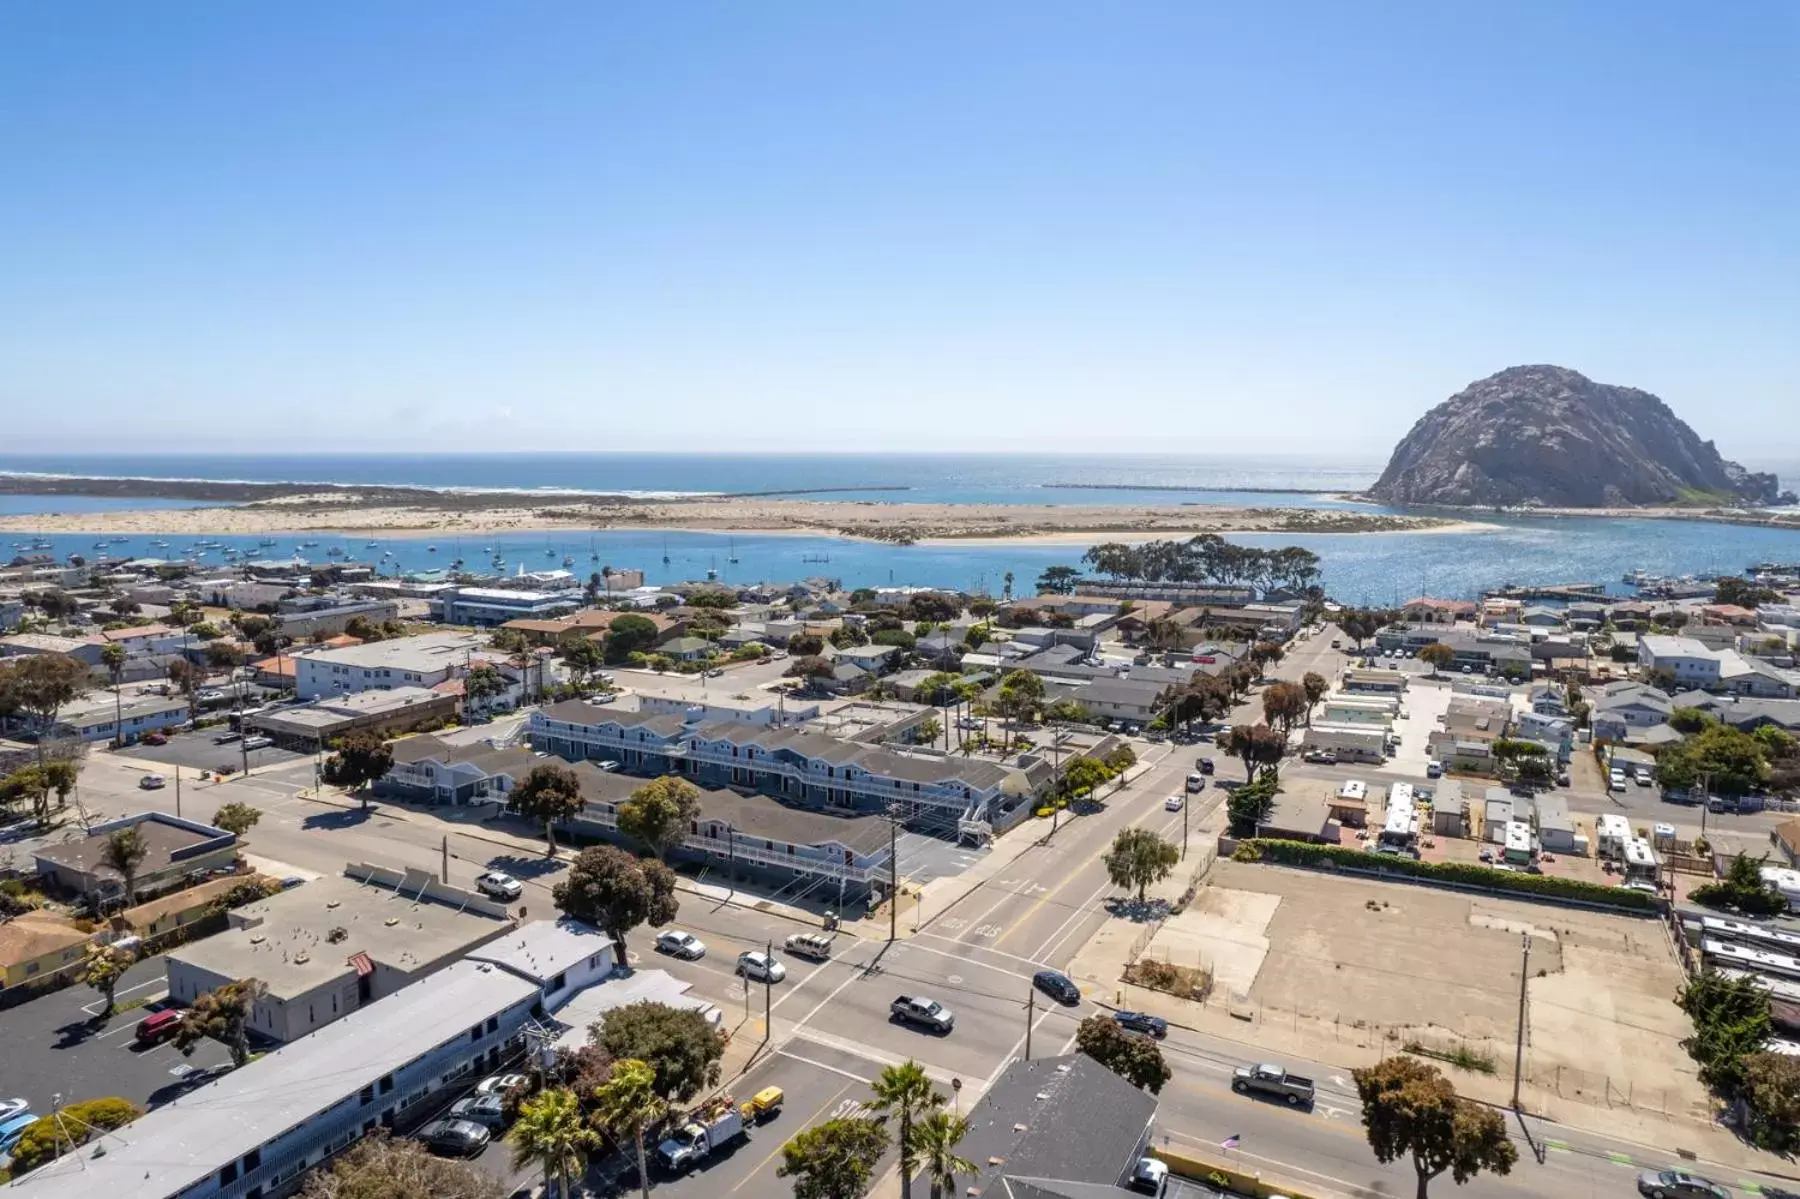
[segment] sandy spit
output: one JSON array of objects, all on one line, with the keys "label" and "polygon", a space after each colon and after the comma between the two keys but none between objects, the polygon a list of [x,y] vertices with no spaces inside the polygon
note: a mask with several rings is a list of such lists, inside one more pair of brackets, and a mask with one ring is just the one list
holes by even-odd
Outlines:
[{"label": "sandy spit", "polygon": [[747,534],[819,535],[970,544],[1049,543],[1051,538],[1141,540],[1201,532],[1228,533],[1414,531],[1453,531],[1477,526],[1436,516],[1379,516],[1365,512],[1287,508],[1229,508],[1194,505],[1143,507],[1060,505],[970,505],[763,498],[716,498],[623,504],[567,503],[529,507],[453,509],[300,502],[284,500],[221,507],[93,513],[29,514],[0,517],[0,529],[36,532],[189,536],[297,534],[311,532],[342,532],[394,537],[442,537],[557,529],[632,529]]}]

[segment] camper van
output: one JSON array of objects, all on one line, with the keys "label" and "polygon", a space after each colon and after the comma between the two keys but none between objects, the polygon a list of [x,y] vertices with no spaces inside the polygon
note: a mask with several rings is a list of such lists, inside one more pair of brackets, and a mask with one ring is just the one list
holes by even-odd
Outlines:
[{"label": "camper van", "polygon": [[1605,813],[1598,816],[1595,823],[1598,856],[1620,862],[1626,857],[1626,849],[1633,837],[1631,825],[1625,816],[1615,813]]}]

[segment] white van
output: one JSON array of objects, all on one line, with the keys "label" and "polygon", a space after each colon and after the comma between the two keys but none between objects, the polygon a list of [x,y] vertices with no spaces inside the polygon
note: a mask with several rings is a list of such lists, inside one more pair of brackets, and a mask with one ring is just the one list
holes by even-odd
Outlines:
[{"label": "white van", "polygon": [[1338,797],[1343,800],[1362,801],[1366,799],[1366,784],[1360,780],[1351,779],[1343,783],[1338,792]]}]

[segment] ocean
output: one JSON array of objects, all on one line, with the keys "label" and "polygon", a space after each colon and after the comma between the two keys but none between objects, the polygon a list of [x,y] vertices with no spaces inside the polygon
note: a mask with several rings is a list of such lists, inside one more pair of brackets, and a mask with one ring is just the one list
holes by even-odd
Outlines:
[{"label": "ocean", "polygon": [[[751,455],[535,455],[256,457],[0,457],[0,469],[57,474],[367,483],[494,489],[548,488],[668,493],[804,490],[898,502],[1121,504],[1342,505],[1324,492],[1365,488],[1379,473],[1380,463],[1275,457],[1185,458],[1143,456]],[[496,551],[505,557],[505,573],[561,566],[564,556],[581,576],[603,566],[641,569],[652,584],[703,578],[709,570],[726,582],[772,582],[824,574],[848,586],[910,584],[999,594],[1010,571],[1015,592],[1028,593],[1038,573],[1051,564],[1078,565],[1082,545],[892,545],[828,537],[562,530],[452,539],[376,539],[353,533],[286,536],[263,548],[255,536],[210,539],[275,558],[297,554],[322,564],[336,545],[351,558],[381,563],[383,573],[443,568],[460,555],[469,569],[487,569]],[[1303,545],[1320,555],[1326,590],[1345,603],[1387,604],[1421,593],[1465,599],[1504,583],[1602,582],[1624,595],[1623,573],[1640,568],[1663,574],[1737,572],[1758,561],[1800,561],[1800,531],[1647,519],[1505,518],[1489,529],[1452,533],[1240,536],[1232,539],[1260,546]],[[111,543],[102,552],[89,534],[51,537],[52,552],[174,558],[196,539],[150,534]],[[68,512],[180,506],[167,501],[3,496],[0,512]],[[24,534],[0,534],[0,547],[27,545]],[[1750,464],[1795,478],[1793,464]],[[216,550],[203,561],[223,564]]]},{"label": "ocean", "polygon": [[1360,491],[1378,478],[1383,463],[1302,457],[1253,456],[860,454],[678,454],[565,453],[420,455],[0,455],[0,472],[137,478],[406,485],[437,489],[606,492],[639,495],[805,492],[840,498],[943,503],[1060,504],[1164,504],[1198,502],[1231,505],[1352,507],[1324,493]]}]

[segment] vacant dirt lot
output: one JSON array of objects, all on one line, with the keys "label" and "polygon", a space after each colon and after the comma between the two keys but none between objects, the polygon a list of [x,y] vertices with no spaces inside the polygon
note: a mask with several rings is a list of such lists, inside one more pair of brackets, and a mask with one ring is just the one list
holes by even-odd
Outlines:
[{"label": "vacant dirt lot", "polygon": [[[1190,912],[1169,922],[1185,957],[1206,957],[1215,964],[1227,1000],[1272,1029],[1288,1025],[1296,1034],[1373,1047],[1417,1042],[1440,1050],[1461,1046],[1492,1059],[1502,1076],[1511,1073],[1523,940],[1530,937],[1526,1079],[1565,1098],[1688,1114],[1705,1110],[1705,1096],[1678,1041],[1690,1031],[1672,1000],[1683,978],[1662,930],[1654,921],[1280,868],[1221,861]],[[1148,951],[1160,957],[1161,934]]]}]

